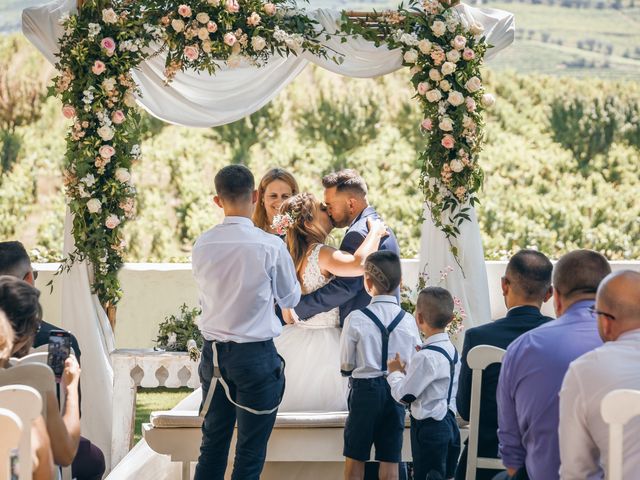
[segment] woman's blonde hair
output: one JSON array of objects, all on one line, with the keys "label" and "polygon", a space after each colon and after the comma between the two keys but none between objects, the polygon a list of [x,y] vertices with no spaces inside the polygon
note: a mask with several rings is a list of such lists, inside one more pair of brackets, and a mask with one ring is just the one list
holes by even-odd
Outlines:
[{"label": "woman's blonde hair", "polygon": [[307,252],[312,245],[324,243],[329,233],[325,231],[316,221],[320,208],[320,204],[312,193],[300,193],[284,201],[279,211],[283,214],[289,214],[294,221],[288,228],[286,234],[286,241],[288,249],[293,259],[298,278],[302,283],[302,267],[307,256]]},{"label": "woman's blonde hair", "polygon": [[1,309],[0,311],[0,367],[4,366],[5,362],[11,357],[13,346],[14,333],[10,323],[5,314]]},{"label": "woman's blonde hair", "polygon": [[299,191],[298,185],[293,175],[284,169],[278,168],[273,168],[266,173],[262,178],[258,187],[258,203],[255,209],[252,219],[255,226],[265,231],[269,231],[271,226],[266,210],[263,199],[267,186],[275,180],[280,180],[288,184],[292,191],[292,195],[296,195]]}]

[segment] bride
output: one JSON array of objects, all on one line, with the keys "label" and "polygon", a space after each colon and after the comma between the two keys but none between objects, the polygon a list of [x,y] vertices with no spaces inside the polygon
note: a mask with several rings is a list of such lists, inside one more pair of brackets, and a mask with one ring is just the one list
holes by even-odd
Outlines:
[{"label": "bride", "polygon": [[[347,410],[347,382],[340,374],[339,349],[340,337],[339,312],[336,308],[319,314],[301,322],[293,321],[290,311],[283,311],[284,318],[290,325],[285,326],[281,335],[274,339],[279,354],[286,360],[286,388],[279,412],[334,412]],[[386,226],[379,220],[370,223],[368,235],[354,254],[341,251],[329,246],[324,243],[333,227],[331,220],[324,206],[311,193],[301,193],[290,198],[283,203],[280,209],[281,214],[274,219],[274,228],[286,234],[286,242],[294,262],[303,293],[310,293],[329,283],[334,275],[348,277],[363,275],[365,258],[378,249],[380,239],[386,235]]]}]

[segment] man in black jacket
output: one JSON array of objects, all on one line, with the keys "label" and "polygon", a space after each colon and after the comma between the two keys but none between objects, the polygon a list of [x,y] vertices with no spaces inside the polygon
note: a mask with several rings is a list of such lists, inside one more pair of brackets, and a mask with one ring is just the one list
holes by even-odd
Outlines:
[{"label": "man in black jacket", "polygon": [[[468,330],[465,335],[456,401],[459,415],[468,422],[470,413],[472,372],[467,363],[467,356],[470,350],[479,345],[489,345],[506,349],[517,337],[553,319],[542,314],[539,309],[552,295],[551,281],[553,266],[549,259],[543,254],[534,250],[521,250],[510,259],[505,274],[501,279],[502,291],[508,311],[506,317]],[[492,364],[485,369],[482,376],[481,398],[478,443],[478,456],[498,458],[497,415],[496,392],[500,370],[500,364]],[[466,480],[467,445],[465,445],[456,473],[456,480]],[[490,480],[499,472],[495,470],[477,469],[476,480]]]}]

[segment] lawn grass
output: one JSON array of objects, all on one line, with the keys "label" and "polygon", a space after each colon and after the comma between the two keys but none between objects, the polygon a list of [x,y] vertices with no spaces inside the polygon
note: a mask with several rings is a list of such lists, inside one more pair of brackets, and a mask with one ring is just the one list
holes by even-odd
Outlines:
[{"label": "lawn grass", "polygon": [[134,433],[134,444],[138,442],[141,438],[141,424],[148,423],[151,412],[162,410],[169,410],[193,391],[189,388],[171,389],[161,387],[153,389],[139,389],[136,400],[135,426]]}]

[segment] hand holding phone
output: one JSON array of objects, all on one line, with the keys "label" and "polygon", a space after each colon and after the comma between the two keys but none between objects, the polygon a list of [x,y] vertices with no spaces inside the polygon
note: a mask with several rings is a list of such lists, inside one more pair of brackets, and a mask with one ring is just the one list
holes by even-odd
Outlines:
[{"label": "hand holding phone", "polygon": [[70,333],[62,330],[52,330],[49,337],[48,352],[48,364],[53,371],[57,381],[59,382],[65,369],[65,361],[70,356],[71,348]]}]

